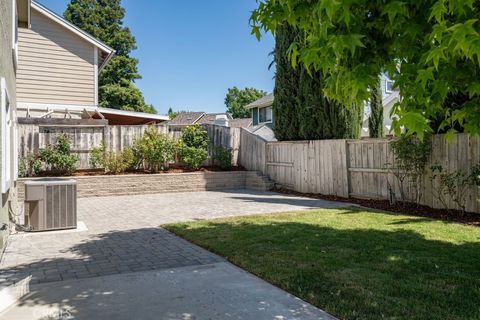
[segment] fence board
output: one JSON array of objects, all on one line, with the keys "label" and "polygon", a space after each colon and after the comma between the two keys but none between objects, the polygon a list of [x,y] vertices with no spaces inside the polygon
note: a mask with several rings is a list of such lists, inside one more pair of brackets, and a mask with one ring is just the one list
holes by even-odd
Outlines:
[{"label": "fence board", "polygon": [[[395,166],[394,155],[390,144],[391,140],[385,139],[297,141],[289,142],[266,142],[242,130],[241,148],[243,153],[238,162],[249,170],[258,170],[266,173],[276,184],[301,192],[334,195],[347,197],[351,196],[380,199],[389,199],[390,195],[389,187],[393,191],[395,198],[400,199],[400,185],[395,176],[387,168],[387,164]],[[434,194],[438,187],[438,182],[431,180],[431,166],[438,163],[450,171],[460,170],[468,174],[473,167],[480,164],[480,137],[463,134],[457,134],[451,144],[446,140],[444,135],[433,135],[432,140],[432,151],[430,159],[425,169],[425,174],[419,186],[421,196],[420,203],[436,208],[443,208],[442,204]],[[473,212],[480,212],[480,188],[473,187],[468,190],[466,201],[466,210]],[[406,192],[406,200],[414,201],[414,186],[407,181],[405,186]],[[447,203],[449,209],[458,209],[457,205],[448,199]],[[266,171],[262,171],[262,163],[266,164]]]},{"label": "fence board", "polygon": [[[109,150],[117,152],[128,146],[133,146],[135,140],[142,137],[149,125],[107,125],[103,126],[95,125],[90,126],[86,125],[79,126],[71,125],[61,125],[49,126],[44,124],[40,125],[36,123],[20,123],[18,126],[18,140],[19,156],[24,157],[29,154],[56,142],[57,137],[62,134],[66,134],[71,141],[72,153],[79,156],[78,169],[86,169],[90,168],[90,152],[93,148],[101,146],[103,141]],[[233,165],[237,165],[240,140],[240,128],[234,128],[224,127],[213,125],[206,125],[205,127],[208,133],[210,141],[215,145],[232,148],[233,152],[233,157],[232,161]],[[178,139],[181,137],[182,133],[178,131],[170,131],[166,125],[155,125],[156,129],[163,134],[167,134],[172,137]],[[213,151],[213,147],[209,146],[209,159],[206,164],[212,164]]]}]

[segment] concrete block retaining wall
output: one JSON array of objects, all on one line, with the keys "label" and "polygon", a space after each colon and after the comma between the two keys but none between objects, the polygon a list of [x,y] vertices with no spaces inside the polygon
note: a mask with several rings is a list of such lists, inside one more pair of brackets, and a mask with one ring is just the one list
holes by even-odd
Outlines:
[{"label": "concrete block retaining wall", "polygon": [[[78,197],[82,198],[100,196],[109,196],[135,194],[178,192],[231,189],[241,189],[246,188],[260,190],[268,190],[272,188],[272,183],[265,177],[254,171],[232,171],[230,172],[204,172],[184,173],[162,174],[117,175],[91,176],[85,176],[73,177],[77,182],[77,187]],[[24,197],[24,182],[28,180],[39,179],[42,178],[23,178],[18,180],[18,195],[19,201],[23,201]]]}]

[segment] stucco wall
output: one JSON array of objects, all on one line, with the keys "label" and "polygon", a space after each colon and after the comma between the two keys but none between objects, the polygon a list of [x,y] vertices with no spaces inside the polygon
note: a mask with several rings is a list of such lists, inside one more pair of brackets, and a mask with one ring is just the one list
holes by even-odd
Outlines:
[{"label": "stucco wall", "polygon": [[[13,13],[12,0],[0,1],[0,77],[5,78],[10,102],[14,110],[16,105],[15,86],[15,74],[12,50],[13,46]],[[5,229],[0,231],[0,255],[3,251],[3,247],[5,243],[7,232],[4,227],[7,222],[8,224],[8,204],[10,200],[14,200],[11,195],[14,191],[12,187],[9,192],[1,195],[0,220],[0,229]],[[0,123],[4,123],[5,119],[0,118]],[[13,134],[12,137],[11,145],[13,145]],[[8,168],[12,171],[13,171],[13,168]],[[0,142],[2,138],[0,135]],[[2,173],[0,169],[0,176]]]}]

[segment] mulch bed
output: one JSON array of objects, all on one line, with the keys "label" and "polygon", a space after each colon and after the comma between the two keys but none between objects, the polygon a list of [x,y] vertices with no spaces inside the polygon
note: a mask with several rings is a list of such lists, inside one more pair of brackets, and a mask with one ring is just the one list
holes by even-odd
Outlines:
[{"label": "mulch bed", "polygon": [[[208,166],[200,168],[199,170],[193,170],[181,167],[170,167],[169,169],[160,171],[154,173],[159,174],[183,173],[200,172],[211,172],[234,171],[245,171],[245,169],[239,166],[233,167],[228,170],[223,170],[216,166]],[[85,169],[83,170],[78,170],[71,176],[93,176],[110,175],[105,173],[103,169]],[[142,170],[130,170],[123,173],[116,174],[119,175],[144,174],[151,174],[153,173]],[[45,176],[52,176],[52,173],[46,173]]]},{"label": "mulch bed", "polygon": [[434,219],[465,224],[480,227],[480,214],[468,212],[465,213],[459,210],[455,210],[437,209],[422,205],[408,202],[403,202],[397,201],[395,204],[391,205],[388,200],[361,199],[357,198],[347,198],[335,196],[318,194],[302,193],[283,188],[277,188],[275,191],[286,194],[333,201],[347,202],[357,204],[364,207],[408,215],[415,216],[426,217]]}]

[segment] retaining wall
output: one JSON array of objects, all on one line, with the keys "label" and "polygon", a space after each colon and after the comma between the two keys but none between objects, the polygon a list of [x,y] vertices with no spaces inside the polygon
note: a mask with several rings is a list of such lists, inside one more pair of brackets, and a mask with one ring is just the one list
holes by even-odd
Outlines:
[{"label": "retaining wall", "polygon": [[[79,198],[93,197],[98,196],[113,196],[118,195],[177,192],[186,192],[210,190],[235,189],[246,189],[267,190],[271,189],[272,184],[268,179],[257,172],[253,171],[233,171],[229,172],[205,172],[160,174],[118,175],[67,177],[77,180],[77,193]],[[18,195],[19,201],[23,201],[24,197],[24,182],[28,180],[42,179],[40,178],[21,178],[18,182]]]}]

